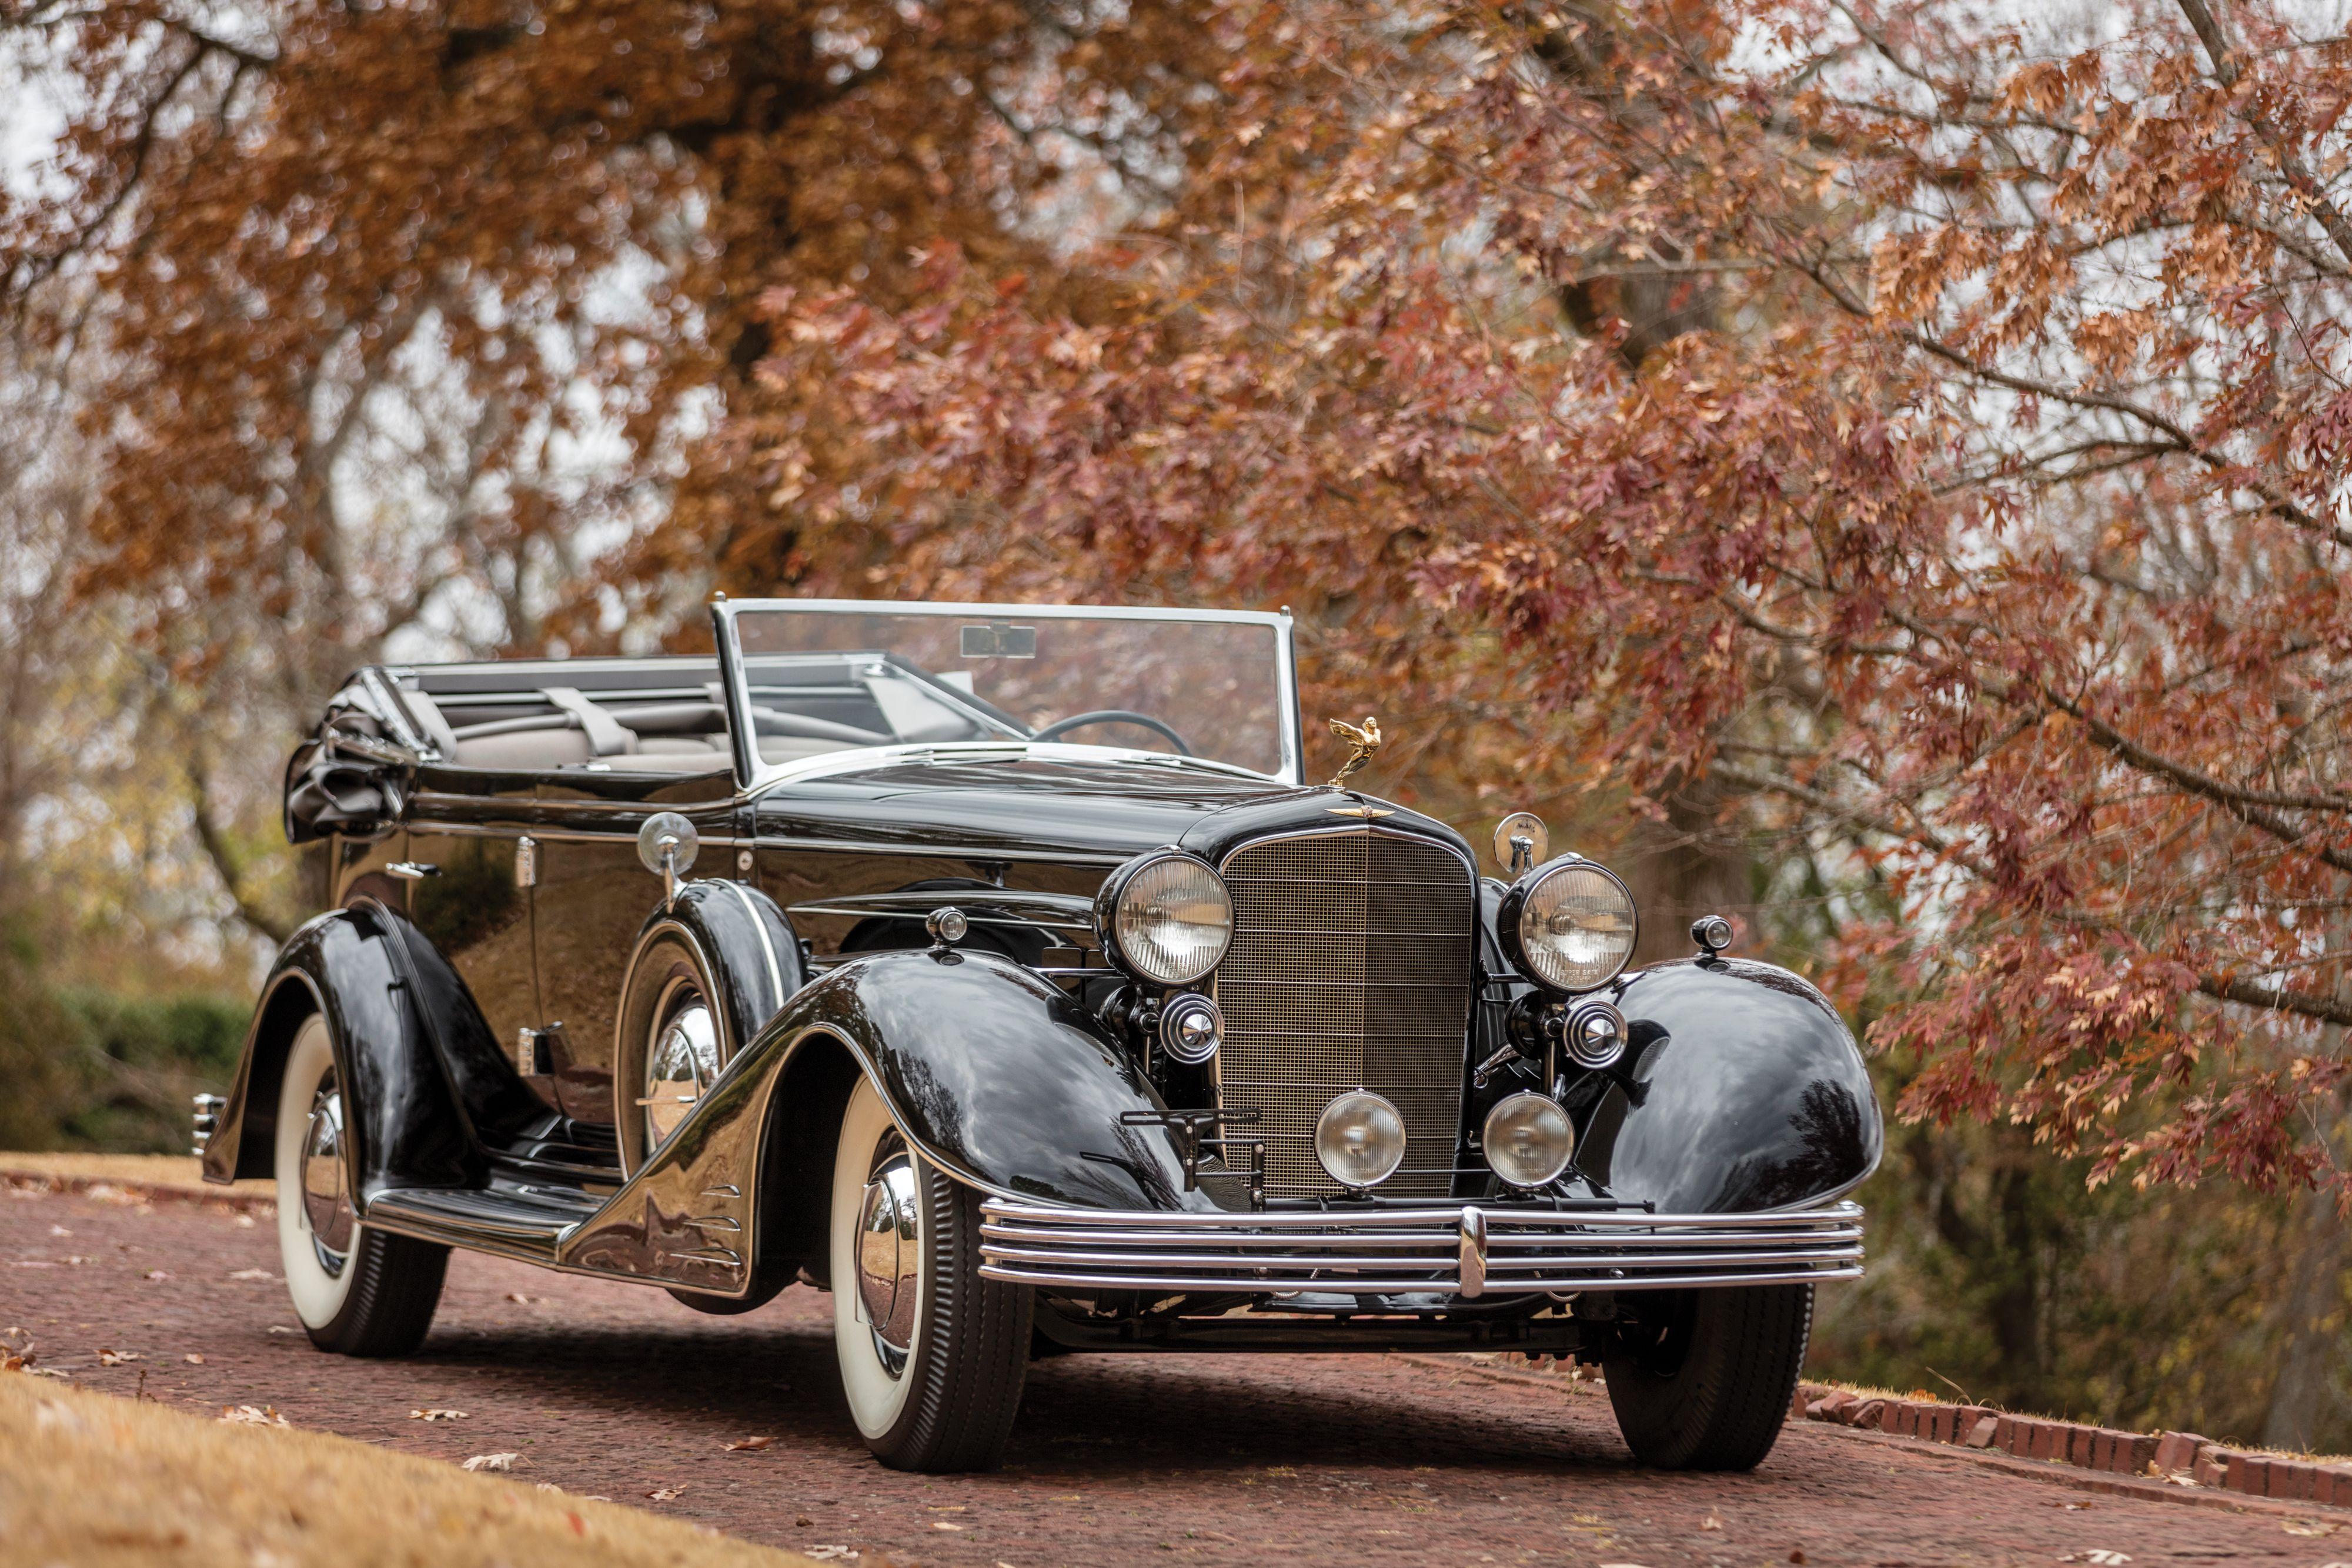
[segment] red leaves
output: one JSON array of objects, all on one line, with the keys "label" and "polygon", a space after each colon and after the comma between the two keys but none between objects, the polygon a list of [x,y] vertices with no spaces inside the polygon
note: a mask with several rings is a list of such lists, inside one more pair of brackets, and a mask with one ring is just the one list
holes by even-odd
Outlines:
[{"label": "red leaves", "polygon": [[[2352,625],[2329,521],[2352,429],[2340,328],[2352,258],[2334,256],[2180,27],[2030,60],[1948,6],[1864,16],[1865,48],[1839,13],[1789,0],[1759,17],[1787,57],[1745,62],[1715,15],[1638,5],[1553,31],[1488,27],[1464,51],[1406,50],[1345,5],[1228,8],[1230,119],[1259,133],[1205,145],[1206,172],[1154,244],[1122,254],[1118,305],[1078,321],[929,255],[925,311],[887,319],[847,294],[792,306],[767,375],[838,385],[869,442],[907,580],[970,590],[1300,602],[1320,679],[1415,710],[1474,713],[1444,737],[1460,797],[1483,801],[1496,773],[1663,815],[1705,774],[1731,826],[1832,879],[1824,977],[1881,1009],[1872,1038],[1916,1064],[1906,1114],[2021,1119],[2107,1176],[2300,1181],[2315,1168],[2296,1118],[2343,1064],[2304,1016],[2214,1003],[2222,968],[2302,998],[2341,995],[2352,887],[2352,796],[2343,763]],[[2281,135],[2313,135],[2352,89],[2342,60],[2268,52]]]}]

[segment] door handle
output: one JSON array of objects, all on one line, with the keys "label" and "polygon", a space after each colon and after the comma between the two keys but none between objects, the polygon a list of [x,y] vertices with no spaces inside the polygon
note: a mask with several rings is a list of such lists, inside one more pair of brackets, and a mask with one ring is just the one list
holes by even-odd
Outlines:
[{"label": "door handle", "polygon": [[439,874],[440,868],[435,863],[410,862],[398,862],[386,866],[387,873],[398,879],[415,881]]}]

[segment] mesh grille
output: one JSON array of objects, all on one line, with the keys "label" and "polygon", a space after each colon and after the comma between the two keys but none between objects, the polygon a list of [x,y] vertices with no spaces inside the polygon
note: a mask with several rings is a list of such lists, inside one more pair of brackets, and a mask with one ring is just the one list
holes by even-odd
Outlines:
[{"label": "mesh grille", "polygon": [[1223,1107],[1262,1111],[1269,1190],[1291,1196],[1341,1191],[1315,1157],[1312,1140],[1317,1119],[1334,1094],[1361,1086],[1395,1103],[1407,1128],[1404,1167],[1380,1188],[1385,1196],[1444,1196],[1455,1149],[1470,996],[1475,884],[1463,859],[1442,845],[1372,829],[1265,840],[1236,852],[1223,867],[1234,904],[1234,937],[1214,985],[1226,1026],[1217,1068]]}]

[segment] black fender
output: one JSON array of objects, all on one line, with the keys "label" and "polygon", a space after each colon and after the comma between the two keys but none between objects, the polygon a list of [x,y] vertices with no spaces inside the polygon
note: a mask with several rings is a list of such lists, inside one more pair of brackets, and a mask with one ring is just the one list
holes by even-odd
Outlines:
[{"label": "black fender", "polygon": [[1788,970],[1759,962],[1714,957],[1664,964],[1626,977],[1615,998],[1628,1022],[1629,1050],[1583,1130],[1575,1166],[1600,1191],[1617,1199],[1652,1202],[1659,1212],[1689,1214],[1751,1212],[1818,1204],[1855,1186],[1874,1170],[1883,1151],[1883,1121],[1863,1055],[1837,1009],[1815,987]]},{"label": "black fender", "polygon": [[362,1201],[386,1187],[478,1186],[486,1175],[482,1134],[518,1132],[539,1106],[501,1055],[464,981],[411,923],[372,899],[314,917],[289,937],[265,980],[239,1064],[202,1162],[207,1182],[270,1176],[278,1097],[287,1051],[303,1021],[313,1013],[323,1015],[345,1094],[354,1190]]},{"label": "black fender", "polygon": [[1140,1068],[1073,998],[1046,978],[992,953],[898,950],[852,960],[802,989],[740,1053],[667,1143],[599,1214],[565,1238],[559,1263],[592,1271],[655,1278],[695,1291],[736,1298],[773,1287],[780,1270],[824,1269],[822,1241],[840,1107],[858,1075],[875,1084],[912,1146],[952,1178],[993,1194],[1094,1207],[1210,1210],[1220,1207],[1205,1186],[1185,1192],[1181,1152],[1165,1127],[1123,1124],[1124,1113],[1164,1110]]},{"label": "black fender", "polygon": [[785,912],[765,894],[736,882],[706,879],[684,884],[648,915],[640,929],[622,981],[613,1058],[616,1124],[625,1162],[635,1164],[638,1123],[633,1101],[642,1074],[641,1052],[647,1011],[657,998],[649,993],[646,956],[663,936],[673,936],[691,952],[716,1009],[722,1063],[731,1060],[807,981],[805,956]]}]

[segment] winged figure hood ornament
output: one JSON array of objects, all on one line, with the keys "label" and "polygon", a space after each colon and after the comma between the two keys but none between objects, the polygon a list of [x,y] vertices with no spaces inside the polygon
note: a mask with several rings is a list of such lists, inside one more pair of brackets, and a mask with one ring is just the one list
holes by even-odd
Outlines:
[{"label": "winged figure hood ornament", "polygon": [[1345,781],[1372,760],[1383,743],[1383,737],[1376,716],[1368,716],[1360,727],[1336,718],[1328,721],[1331,733],[1349,743],[1351,754],[1339,771],[1328,782],[1328,788],[1343,788]]}]

